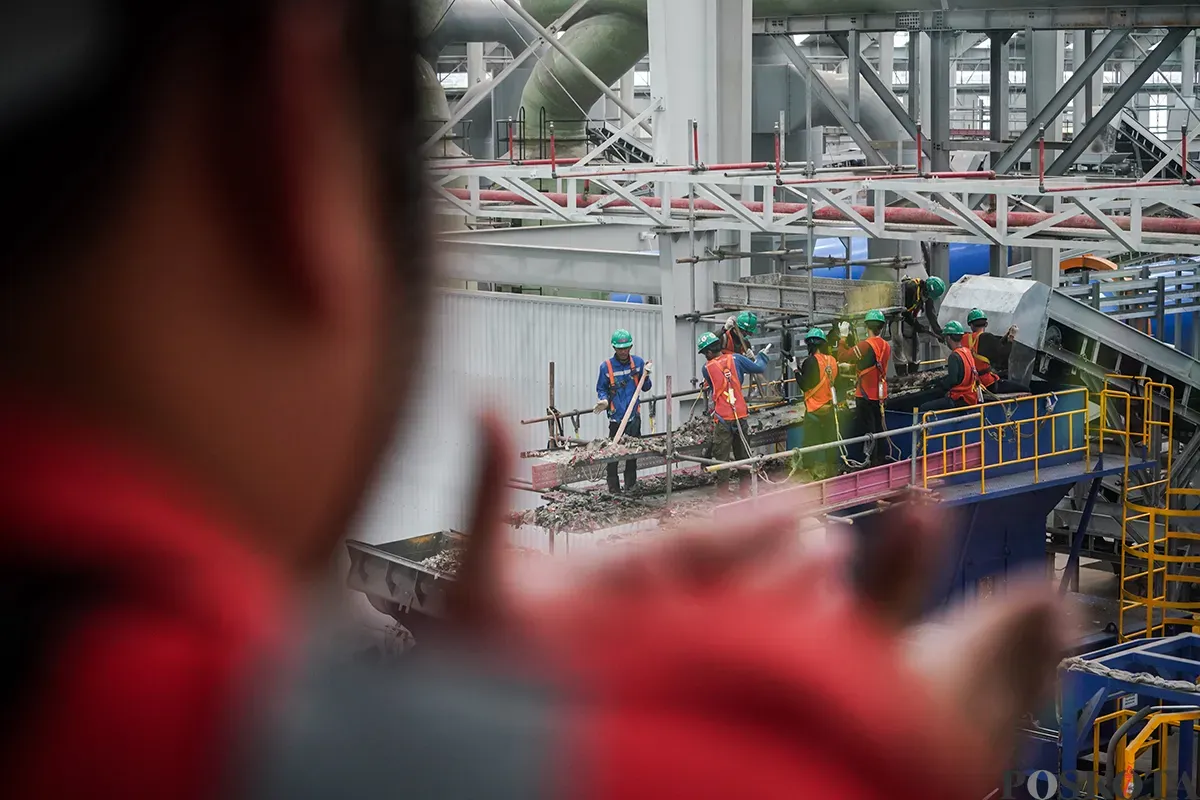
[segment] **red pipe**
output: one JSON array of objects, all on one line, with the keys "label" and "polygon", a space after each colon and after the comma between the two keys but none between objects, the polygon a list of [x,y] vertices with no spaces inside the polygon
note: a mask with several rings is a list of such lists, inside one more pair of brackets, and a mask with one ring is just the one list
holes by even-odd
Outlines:
[{"label": "red pipe", "polygon": [[698,168],[700,163],[699,155],[698,134],[698,122],[693,119],[692,124],[693,154],[693,167]]},{"label": "red pipe", "polygon": [[1158,181],[1133,182],[1102,184],[1087,184],[1076,186],[1045,188],[1041,190],[1045,193],[1053,193],[1074,192],[1090,190],[1113,189],[1136,187],[1175,186],[1179,183],[1172,180],[1162,180]]},{"label": "red pipe", "polygon": [[781,146],[780,142],[781,136],[778,123],[776,122],[774,134],[774,146],[775,174],[778,182],[779,181],[782,167],[781,156]]},{"label": "red pipe", "polygon": [[[953,227],[951,223],[931,211],[902,207],[889,207],[884,209],[884,221],[899,224]],[[1200,236],[1200,219],[1144,217],[1142,221],[1142,232]],[[519,205],[533,205],[532,201],[520,194],[501,190],[485,190],[478,193],[481,200],[487,202],[502,202]],[[1051,218],[1054,214],[1046,212],[1008,212],[1007,223],[1009,227],[1028,227]],[[1089,230],[1104,230],[1100,224],[1087,215],[1076,215],[1057,224],[1053,228]],[[848,220],[839,209],[827,206],[814,210],[814,218],[823,221],[840,222]],[[781,216],[806,211],[805,203],[774,203],[774,213]],[[564,193],[543,192],[543,197],[561,207],[569,207],[570,196]],[[696,198],[694,208],[699,211],[721,212],[724,208],[711,201]],[[868,221],[875,221],[875,209],[870,206],[853,206],[853,210]],[[672,198],[670,205],[671,210],[688,210],[692,201],[688,198]],[[605,208],[630,208],[634,205],[625,199],[613,198],[604,203]],[[990,226],[995,227],[997,215],[993,212],[976,211],[976,216]],[[1109,216],[1110,220],[1123,230],[1130,230],[1130,216]],[[754,213],[763,213],[763,203],[758,201],[740,201],[742,206]],[[662,208],[661,198],[645,197],[640,201],[650,208]],[[471,199],[471,192],[466,189],[446,189],[449,193],[461,199]],[[576,206],[582,208],[588,204],[582,197],[576,197]]]}]

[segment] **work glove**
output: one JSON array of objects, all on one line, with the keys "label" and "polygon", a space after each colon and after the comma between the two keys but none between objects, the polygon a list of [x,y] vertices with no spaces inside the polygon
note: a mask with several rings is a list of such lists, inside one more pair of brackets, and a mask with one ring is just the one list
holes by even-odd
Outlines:
[{"label": "work glove", "polygon": [[756,359],[756,354],[751,345],[747,342],[745,350],[745,355],[752,360]]},{"label": "work glove", "polygon": [[843,338],[848,338],[850,334],[851,329],[850,322],[844,321],[839,323],[838,329],[839,331],[839,335]]},{"label": "work glove", "polygon": [[603,412],[607,410],[608,406],[608,402],[602,399],[597,401],[596,405],[594,407],[594,413],[598,414]]},{"label": "work glove", "polygon": [[650,376],[653,372],[653,362],[645,362],[643,368],[643,372],[646,376]]},{"label": "work glove", "polygon": [[733,316],[729,316],[724,325],[724,330],[728,331],[733,329],[736,324],[736,318]]},{"label": "work glove", "polygon": [[765,356],[769,353],[772,345],[771,343],[766,343],[768,344],[764,345],[760,353]]},{"label": "work glove", "polygon": [[1009,340],[1009,341],[1013,340],[1019,331],[1019,328],[1016,325],[1010,326],[1005,335],[1005,339]]},{"label": "work glove", "polygon": [[851,364],[839,362],[838,367],[840,372],[848,372],[854,369]]}]

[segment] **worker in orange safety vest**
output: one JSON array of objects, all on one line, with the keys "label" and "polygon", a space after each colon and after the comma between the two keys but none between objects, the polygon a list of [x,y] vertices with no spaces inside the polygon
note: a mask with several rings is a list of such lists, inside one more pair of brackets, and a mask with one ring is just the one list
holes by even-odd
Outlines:
[{"label": "worker in orange safety vest", "polygon": [[1019,328],[1011,325],[1002,337],[987,332],[988,320],[985,312],[978,308],[973,308],[968,314],[967,320],[970,331],[964,336],[964,341],[973,353],[981,387],[989,394],[1011,394],[1029,392],[1028,387],[1008,378],[1008,366],[1014,340]]},{"label": "worker in orange safety vest", "polygon": [[918,408],[921,413],[937,410],[943,410],[979,404],[980,398],[980,390],[979,376],[975,363],[975,358],[970,348],[964,341],[965,330],[959,321],[951,321],[942,329],[953,350],[946,359],[947,375],[943,383],[946,392],[946,396],[926,402]]},{"label": "worker in orange safety vest", "polygon": [[[704,333],[698,338],[697,349],[707,360],[703,372],[706,391],[712,399],[714,419],[711,457],[718,460],[738,460],[750,457],[744,421],[749,413],[742,386],[747,375],[766,372],[768,343],[753,361],[745,355],[721,352],[721,340],[713,333]],[[731,489],[735,470],[721,472]],[[746,494],[750,484],[744,479],[741,484],[742,495]]]},{"label": "worker in orange safety vest", "polygon": [[[834,441],[838,438],[836,418],[836,391],[835,384],[839,371],[837,358],[829,354],[826,334],[819,328],[813,327],[805,334],[805,342],[810,354],[797,366],[799,387],[803,393],[805,408],[803,431],[805,447]],[[823,480],[838,474],[838,450],[831,447],[826,449],[806,454],[805,465],[815,480]]]},{"label": "worker in orange safety vest", "polygon": [[[886,377],[892,354],[891,345],[880,335],[886,320],[881,310],[875,309],[866,314],[865,320],[868,336],[861,344],[862,354],[857,364],[858,376],[856,395],[856,417],[860,435],[881,433],[885,430],[884,403],[887,398],[887,384]],[[873,446],[867,448],[866,459],[868,466],[877,466],[886,462],[885,447]]]}]

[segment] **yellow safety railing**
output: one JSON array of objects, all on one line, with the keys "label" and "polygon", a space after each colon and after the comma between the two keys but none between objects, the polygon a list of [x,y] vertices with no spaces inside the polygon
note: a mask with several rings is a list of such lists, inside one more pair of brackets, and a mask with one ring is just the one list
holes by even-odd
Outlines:
[{"label": "yellow safety railing", "polygon": [[[1114,447],[1122,462],[1122,525],[1119,624],[1121,641],[1168,635],[1168,628],[1183,628],[1200,631],[1200,602],[1181,601],[1175,590],[1200,582],[1200,534],[1178,529],[1182,520],[1200,519],[1200,511],[1187,510],[1188,498],[1200,497],[1200,490],[1171,488],[1174,387],[1144,378],[1110,375],[1101,394],[1100,449]],[[1151,464],[1148,468],[1135,470],[1130,465],[1135,461]],[[1142,493],[1142,502],[1132,500],[1131,489]],[[1113,386],[1118,379],[1130,388]],[[1116,424],[1111,422],[1109,412],[1115,412]]]},{"label": "yellow safety railing", "polygon": [[[1133,709],[1123,709],[1098,717],[1093,726],[1092,784],[1087,788],[1089,796],[1120,797],[1149,796],[1160,797],[1153,789],[1172,788],[1176,786],[1167,781],[1168,763],[1175,763],[1176,759],[1171,753],[1171,744],[1179,740],[1171,738],[1171,730],[1182,725],[1194,726],[1200,719],[1200,709],[1175,707],[1152,713],[1145,719],[1144,724],[1136,734],[1123,736],[1114,751],[1116,763],[1107,765],[1108,775],[1120,777],[1119,783],[1100,791],[1102,755],[1106,754],[1108,742],[1101,739],[1101,728],[1107,723],[1114,722],[1114,730],[1136,714]],[[1135,770],[1138,756],[1148,749],[1157,746],[1157,763],[1151,763],[1149,771],[1140,777],[1144,787],[1147,780],[1151,782],[1150,791],[1136,785]],[[1174,792],[1167,791],[1168,796],[1174,796]]]},{"label": "yellow safety railing", "polygon": [[[1101,727],[1110,722],[1114,723],[1114,730],[1137,713],[1134,709],[1126,709],[1122,708],[1108,714],[1099,716],[1093,724],[1093,746],[1091,783],[1088,796],[1096,796],[1102,778],[1101,771],[1103,764],[1102,755],[1107,751],[1107,740],[1101,741]],[[1124,756],[1124,747],[1119,747],[1117,753],[1118,757]],[[1115,770],[1120,770],[1120,764],[1109,767]]]},{"label": "yellow safety railing", "polygon": [[[1086,388],[988,402],[972,406],[925,412],[921,421],[926,424],[951,418],[962,419],[962,426],[925,428],[922,432],[922,486],[928,489],[931,481],[959,475],[978,473],[980,494],[986,493],[987,470],[1011,465],[1032,464],[1033,482],[1038,482],[1041,463],[1046,459],[1076,453],[1081,453],[1086,470],[1091,468],[1091,437]],[[1022,419],[1010,419],[1009,409],[1024,403],[1032,403],[1033,416]],[[941,468],[930,470],[931,445],[943,454]],[[1045,409],[1078,398],[1080,407],[1059,411]],[[986,442],[990,438],[1000,443],[990,462]],[[1000,410],[1006,419],[1000,421],[988,421],[989,410]],[[1044,444],[1038,434],[1049,423],[1050,441]],[[1082,423],[1082,433],[1075,433],[1076,416]],[[1059,436],[1058,429],[1065,422],[1066,436]],[[978,451],[978,463],[972,463],[972,454]],[[1004,446],[1010,436],[1011,447]]]}]

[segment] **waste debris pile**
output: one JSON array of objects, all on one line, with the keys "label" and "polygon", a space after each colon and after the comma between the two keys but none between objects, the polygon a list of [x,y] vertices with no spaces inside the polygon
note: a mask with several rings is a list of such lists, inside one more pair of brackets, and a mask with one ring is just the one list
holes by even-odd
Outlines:
[{"label": "waste debris pile", "polygon": [[[596,439],[585,445],[568,446],[563,449],[526,452],[525,457],[543,459],[567,467],[575,467],[594,463],[602,460],[651,454],[665,455],[666,434],[655,434],[638,438],[624,438],[619,444],[613,445],[609,439]],[[747,435],[779,429],[798,422],[802,417],[802,405],[790,406],[781,406],[752,413],[744,423]],[[709,417],[699,414],[672,431],[672,446],[679,450],[701,447],[707,443],[712,432],[712,423]]]},{"label": "waste debris pile", "polygon": [[[614,495],[601,488],[574,491],[552,490],[543,495],[547,502],[536,508],[512,514],[508,521],[514,528],[530,525],[561,532],[590,532],[651,518],[666,519],[693,511],[696,504],[706,502],[705,497],[674,496],[670,510],[655,501],[665,492],[665,475],[657,475],[640,479],[628,492]],[[714,476],[699,470],[687,470],[672,475],[672,491],[681,492],[715,484]]]},{"label": "waste debris pile", "polygon": [[450,574],[455,574],[461,565],[464,550],[460,548],[448,548],[420,561],[421,566],[439,573]]},{"label": "waste debris pile", "polygon": [[[465,549],[461,547],[450,547],[420,561],[419,564],[427,569],[449,576],[455,575],[461,567]],[[527,547],[509,546],[508,551],[517,553],[522,556],[541,556],[546,555],[538,551]]]}]

